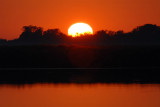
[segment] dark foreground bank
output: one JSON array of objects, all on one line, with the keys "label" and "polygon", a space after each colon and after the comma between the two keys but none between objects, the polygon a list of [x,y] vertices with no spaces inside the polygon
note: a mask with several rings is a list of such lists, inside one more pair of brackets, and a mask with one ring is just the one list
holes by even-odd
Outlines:
[{"label": "dark foreground bank", "polygon": [[45,45],[41,46],[4,46],[0,47],[0,84],[14,84],[37,83],[160,83],[160,74],[159,76],[160,68],[160,46],[117,46],[87,46],[69,45],[71,46],[65,45]]},{"label": "dark foreground bank", "polygon": [[160,77],[159,73],[160,69],[156,68],[146,68],[148,69],[142,68],[137,68],[115,69],[111,68],[113,69],[19,69],[1,70],[0,73],[0,84],[17,84],[21,85],[24,84],[43,83],[77,83],[81,84],[90,83],[127,83],[125,84],[132,83],[160,83]]},{"label": "dark foreground bank", "polygon": [[141,67],[145,68],[146,67],[160,67],[160,46],[107,46],[88,46],[68,45],[45,45],[41,46],[4,46],[0,47],[0,68],[107,68],[128,67],[133,67],[131,68]]}]

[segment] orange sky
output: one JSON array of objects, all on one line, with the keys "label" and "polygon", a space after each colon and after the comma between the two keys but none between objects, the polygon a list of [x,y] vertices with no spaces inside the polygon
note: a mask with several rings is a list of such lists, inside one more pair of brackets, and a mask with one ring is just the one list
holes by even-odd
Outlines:
[{"label": "orange sky", "polygon": [[27,25],[33,25],[40,26],[44,28],[44,30],[49,29],[55,28],[59,28],[63,33],[67,34],[68,28],[74,23],[79,22],[83,22],[87,23],[93,28],[94,32],[98,30],[106,29],[111,30],[119,30],[130,31],[134,28],[139,25],[142,25],[148,23],[160,25],[160,0],[0,0],[0,38],[9,39],[11,39],[18,38],[22,31],[22,26]]}]

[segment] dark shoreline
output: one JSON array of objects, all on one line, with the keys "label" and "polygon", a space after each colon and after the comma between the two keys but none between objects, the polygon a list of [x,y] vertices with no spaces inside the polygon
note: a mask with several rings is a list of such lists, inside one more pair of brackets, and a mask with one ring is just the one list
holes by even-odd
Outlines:
[{"label": "dark shoreline", "polygon": [[20,70],[14,70],[16,69],[10,70],[0,70],[0,84],[6,84],[21,85],[26,84],[45,83],[68,83],[85,84],[104,83],[120,83],[129,84],[133,83],[142,84],[160,84],[160,78],[159,73],[160,69],[156,68],[149,68],[151,69],[146,68],[136,69],[137,68],[133,69],[125,68],[127,69],[45,69],[33,69],[35,70],[24,69],[23,71],[19,69]]},{"label": "dark shoreline", "polygon": [[48,46],[4,46],[0,47],[0,68],[53,68],[109,68],[121,67],[123,68],[130,67],[128,68],[140,67],[144,67],[142,68],[149,67],[160,67],[160,46],[114,46],[98,47],[76,46],[72,46],[60,45],[58,46],[52,45]]},{"label": "dark shoreline", "polygon": [[79,84],[106,83],[123,83],[127,84],[132,83],[149,84],[160,83],[160,74],[159,76],[160,68],[160,46],[116,46],[96,47],[80,46],[52,45],[47,46],[6,46],[0,47],[0,84],[12,84],[19,85],[23,84],[46,83],[75,83]]}]

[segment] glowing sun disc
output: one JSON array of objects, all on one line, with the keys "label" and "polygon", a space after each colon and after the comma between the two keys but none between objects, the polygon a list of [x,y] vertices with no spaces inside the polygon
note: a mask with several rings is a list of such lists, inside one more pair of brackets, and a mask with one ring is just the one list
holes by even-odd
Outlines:
[{"label": "glowing sun disc", "polygon": [[68,30],[68,35],[74,37],[83,35],[88,34],[93,34],[93,30],[92,29],[88,24],[84,23],[76,23],[72,25],[71,25]]}]

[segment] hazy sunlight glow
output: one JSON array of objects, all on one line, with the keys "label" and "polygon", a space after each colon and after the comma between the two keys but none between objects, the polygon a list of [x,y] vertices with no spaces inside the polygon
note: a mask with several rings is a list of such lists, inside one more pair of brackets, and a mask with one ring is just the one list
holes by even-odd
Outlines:
[{"label": "hazy sunlight glow", "polygon": [[92,29],[88,24],[82,23],[75,23],[77,24],[73,24],[68,30],[68,35],[74,37],[83,35],[88,34],[93,34],[93,30]]}]

